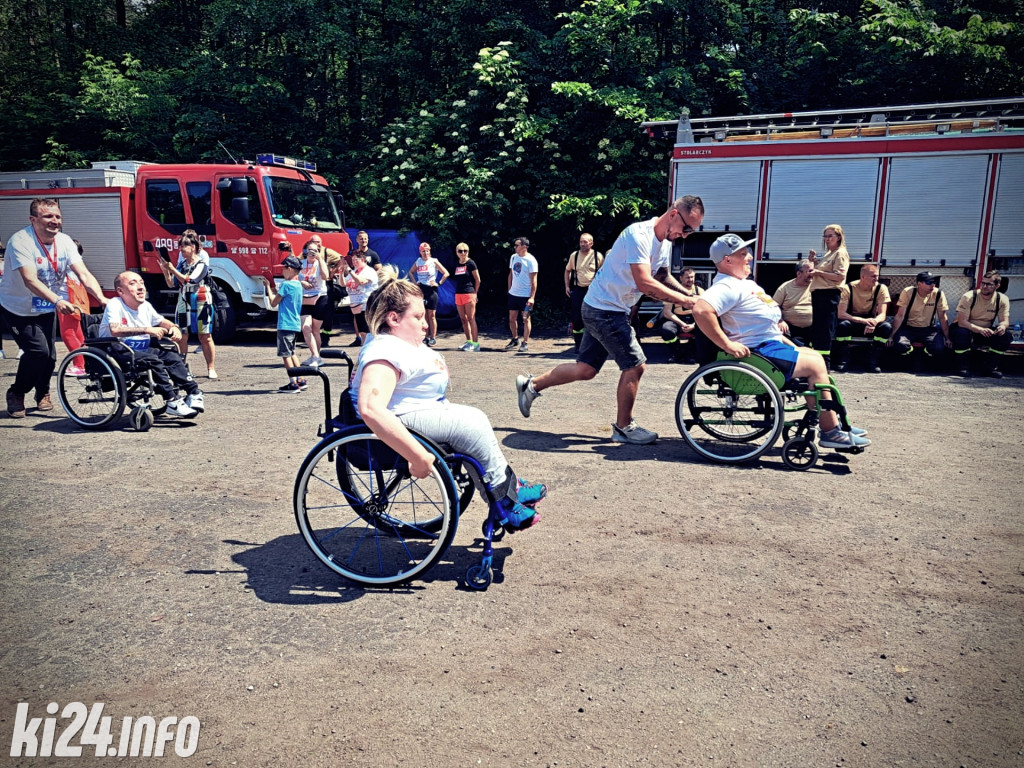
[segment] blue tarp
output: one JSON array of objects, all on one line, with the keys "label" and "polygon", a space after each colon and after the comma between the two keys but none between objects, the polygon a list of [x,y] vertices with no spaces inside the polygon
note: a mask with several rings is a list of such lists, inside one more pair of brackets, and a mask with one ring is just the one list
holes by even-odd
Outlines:
[{"label": "blue tarp", "polygon": [[[402,233],[392,230],[366,229],[369,240],[368,247],[378,253],[383,264],[394,264],[401,277],[406,277],[413,264],[419,256],[419,246],[422,240],[416,232]],[[455,305],[455,289],[453,281],[446,281],[439,289],[437,314],[444,316],[458,315]],[[435,248],[432,243],[432,253],[451,272],[454,262],[454,255],[449,249]],[[349,229],[348,233],[352,243],[356,243],[356,235],[359,230]]]}]

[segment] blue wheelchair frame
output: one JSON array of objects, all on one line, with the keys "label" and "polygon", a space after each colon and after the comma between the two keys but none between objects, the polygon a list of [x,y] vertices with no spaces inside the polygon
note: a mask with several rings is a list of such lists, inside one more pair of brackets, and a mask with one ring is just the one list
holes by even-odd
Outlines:
[{"label": "blue wheelchair frame", "polygon": [[[435,519],[417,519],[416,509],[439,507],[438,499],[415,501],[420,481],[408,474],[408,463],[376,437],[366,424],[357,418],[347,387],[341,394],[336,415],[331,410],[330,378],[323,370],[306,366],[287,369],[290,377],[317,376],[324,384],[325,419],[317,434],[321,439],[308,453],[295,480],[294,507],[297,523],[308,546],[325,565],[342,576],[366,586],[395,586],[425,573],[445,555],[457,531],[459,519],[477,487],[488,503],[488,514],[482,525],[483,549],[480,561],[466,570],[465,583],[470,589],[485,590],[493,580],[494,543],[505,535],[497,501],[482,479],[485,470],[475,458],[452,450],[415,432],[411,432],[435,457],[434,467],[448,504]],[[310,512],[325,510],[306,506],[314,487],[325,493],[324,485],[331,485],[330,492],[339,494],[354,512],[346,522],[330,524],[328,534],[320,535],[310,521]],[[325,544],[335,538],[340,540],[347,536],[353,540],[347,562]],[[353,362],[344,351],[324,350],[325,356],[344,358],[351,378]],[[315,466],[325,457],[335,465],[331,472],[318,471]],[[396,566],[389,573],[385,547],[395,552]],[[376,573],[368,567],[354,567],[352,559],[376,565]],[[362,548],[376,549],[376,564]],[[398,494],[414,499],[401,505],[397,500]],[[395,514],[404,505],[413,515]],[[396,563],[405,556],[412,564]],[[358,477],[352,481],[350,467]],[[357,451],[350,446],[361,444]]]}]

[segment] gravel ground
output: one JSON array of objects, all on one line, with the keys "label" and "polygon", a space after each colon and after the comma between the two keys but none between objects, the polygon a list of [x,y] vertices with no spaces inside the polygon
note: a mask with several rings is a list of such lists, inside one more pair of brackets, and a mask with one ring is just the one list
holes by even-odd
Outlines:
[{"label": "gravel ground", "polygon": [[[364,590],[336,576],[314,558],[297,532],[291,508],[291,484],[324,414],[319,386],[297,396],[274,393],[284,378],[267,331],[246,331],[237,345],[218,349],[218,382],[202,380],[208,411],[193,423],[165,420],[143,435],[122,422],[107,433],[79,432],[58,410],[20,420],[0,418],[0,552],[5,611],[0,627],[0,730],[4,766],[67,766],[69,758],[9,756],[20,702],[30,718],[47,718],[47,704],[103,703],[117,748],[124,718],[198,718],[201,726],[194,755],[180,759],[168,742],[166,763],[217,766],[978,766],[1024,766],[1024,549],[1019,481],[1024,461],[1022,376],[964,381],[946,376],[843,374],[838,380],[858,425],[869,428],[874,445],[862,456],[827,455],[810,472],[789,471],[775,451],[750,466],[726,467],[699,461],[677,434],[673,413],[676,391],[692,367],[664,363],[655,344],[636,416],[663,436],[653,447],[610,443],[616,373],[543,394],[528,421],[517,413],[514,376],[571,359],[565,338],[537,338],[529,355],[503,354],[501,334],[487,336],[482,354],[459,353],[456,333],[439,337],[455,380],[453,399],[485,409],[514,468],[550,486],[541,524],[497,544],[496,582],[484,594],[461,589],[459,578],[478,556],[482,502],[471,504],[447,557],[420,580],[398,590]],[[54,737],[82,743],[68,713],[56,716]],[[94,757],[86,746],[89,765],[145,765],[146,757]],[[17,363],[0,360],[0,385],[9,386]]]}]

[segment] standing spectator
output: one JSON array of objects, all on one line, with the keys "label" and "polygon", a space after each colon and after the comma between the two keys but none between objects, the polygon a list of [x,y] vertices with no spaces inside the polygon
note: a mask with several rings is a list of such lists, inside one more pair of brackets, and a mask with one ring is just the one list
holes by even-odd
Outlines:
[{"label": "standing spectator", "polygon": [[[1,315],[0,317],[0,359],[5,359],[6,355],[3,348],[3,340],[6,329]],[[4,270],[5,258],[5,246],[0,242],[0,283],[2,283]]]},{"label": "standing spectator", "polygon": [[331,335],[334,330],[334,326],[338,302],[347,295],[344,283],[343,268],[348,270],[348,261],[335,252],[331,251],[326,260],[328,271],[327,292],[328,302],[327,309],[321,329],[321,348],[329,346]]},{"label": "standing spectator", "polygon": [[370,296],[378,287],[379,279],[377,271],[366,264],[362,253],[357,252],[352,254],[352,268],[348,269],[347,265],[342,261],[342,272],[350,300],[350,307],[356,326],[356,330],[361,343],[365,343],[367,334],[369,330],[364,310],[366,302]]},{"label": "standing spectator", "polygon": [[[87,290],[72,272],[68,272],[61,296],[67,298],[76,308],[76,313],[68,315],[58,314],[58,318],[61,338],[69,352],[73,352],[83,346],[85,342],[82,326],[82,316],[90,313],[90,307]],[[67,371],[70,376],[82,376],[86,374],[81,356],[73,360]],[[74,238],[73,242],[80,256],[84,256],[84,249],[80,241]]]},{"label": "standing spectator", "polygon": [[[663,303],[661,331],[662,339],[670,346],[670,355],[675,362],[682,362],[700,355],[700,350],[694,348],[700,345],[703,334],[696,325],[691,310],[683,305],[668,301]],[[691,267],[685,267],[680,276],[681,293],[688,297],[697,298],[705,291],[695,283],[695,270]]]},{"label": "standing spectator", "polygon": [[[279,246],[279,252],[285,256],[281,263],[283,279],[278,287],[264,276],[259,277],[266,286],[272,307],[278,307],[277,326],[277,352],[286,369],[298,367],[298,361],[295,355],[295,348],[298,335],[302,329],[301,309],[303,289],[299,280],[302,262],[292,254],[290,244],[282,242]],[[288,383],[280,387],[278,391],[284,393],[297,393],[306,389],[308,385],[305,379],[290,376]]]},{"label": "standing spectator", "polygon": [[[895,346],[900,354],[907,355],[912,353],[914,343],[923,344],[925,356],[934,356],[940,354],[944,348],[951,346],[947,314],[948,304],[944,295],[935,285],[935,277],[928,270],[917,274],[915,284],[904,289],[901,293],[897,302],[897,312],[893,322],[894,332],[887,342],[887,346]],[[941,338],[934,324],[937,317],[941,331]]]},{"label": "standing spectator", "polygon": [[830,224],[823,230],[823,240],[826,251],[818,261],[815,249],[809,249],[809,260],[813,267],[810,287],[813,319],[812,324],[812,342],[814,349],[821,353],[825,360],[826,368],[830,368],[830,357],[832,344],[835,339],[838,322],[838,307],[841,287],[844,283],[849,266],[849,257],[842,228],[839,224]]},{"label": "standing spectator", "polygon": [[524,417],[530,417],[532,403],[543,390],[577,381],[594,379],[610,355],[614,358],[621,371],[616,394],[616,420],[612,425],[612,440],[621,443],[646,444],[657,440],[658,434],[637,425],[633,417],[633,409],[646,360],[629,319],[630,310],[643,294],[692,309],[696,299],[683,293],[680,285],[669,273],[673,240],[687,236],[701,226],[704,215],[704,204],[698,196],[685,196],[676,200],[666,212],[658,217],[630,225],[619,235],[589,290],[582,312],[586,330],[576,362],[562,364],[538,376],[518,376],[516,383],[520,410]]},{"label": "standing spectator", "polygon": [[30,205],[29,226],[13,234],[7,244],[8,263],[0,287],[0,315],[23,354],[20,359],[15,380],[6,393],[7,411],[12,418],[23,418],[26,414],[24,399],[26,394],[34,390],[37,408],[42,412],[54,409],[50,394],[50,380],[56,364],[56,344],[57,314],[72,314],[76,312],[74,305],[59,294],[69,271],[73,271],[100,305],[105,306],[107,302],[97,281],[86,267],[71,238],[61,232],[62,216],[58,201],[52,198],[35,198]]},{"label": "standing spectator", "polygon": [[[518,352],[527,352],[532,325],[530,315],[534,306],[537,287],[538,271],[538,263],[535,257],[528,252],[530,242],[527,237],[519,236],[514,241],[515,250],[510,260],[508,282],[508,294],[509,326],[512,338],[505,347],[505,351],[514,350],[518,346]],[[518,336],[518,326],[520,314],[522,316],[523,338],[520,344]]]},{"label": "standing spectator", "polygon": [[456,245],[456,253],[458,261],[454,268],[453,277],[456,287],[455,302],[467,341],[460,347],[460,351],[480,352],[480,348],[476,318],[476,303],[481,282],[477,266],[473,260],[469,258],[469,245],[463,242]]},{"label": "standing spectator", "polygon": [[364,258],[365,263],[379,273],[380,268],[382,265],[379,254],[368,246],[368,235],[366,231],[360,229],[356,236],[356,247],[348,254],[351,267],[351,257],[355,254],[362,254]]},{"label": "standing spectator", "polygon": [[444,283],[449,274],[443,265],[432,256],[430,243],[422,242],[419,247],[420,256],[413,264],[408,274],[409,278],[419,286],[423,294],[428,330],[424,341],[427,346],[432,347],[436,345],[436,334],[437,330],[436,311],[438,304],[438,287]]},{"label": "standing spectator", "polygon": [[[356,246],[349,253],[347,259],[347,263],[350,268],[353,264],[352,259],[353,255],[361,252],[367,265],[371,267],[378,273],[378,281],[380,280],[382,263],[378,253],[374,250],[369,248],[368,243],[368,233],[364,230],[358,230],[356,237]],[[353,324],[356,334],[356,339],[348,346],[352,347],[359,346],[362,342],[362,337],[355,317],[353,314]]]},{"label": "standing spectator", "polygon": [[567,263],[564,275],[566,294],[570,301],[570,324],[575,350],[578,353],[584,332],[584,327],[581,313],[583,302],[590,285],[604,260],[604,255],[593,249],[594,239],[589,233],[583,233],[580,237],[578,250],[571,254]]},{"label": "standing spectator", "polygon": [[299,278],[303,291],[301,314],[302,318],[302,333],[311,356],[305,361],[305,365],[315,367],[322,365],[323,361],[320,355],[320,330],[328,311],[327,283],[328,269],[317,238],[310,238],[303,248],[303,259]]},{"label": "standing spectator", "polygon": [[200,258],[201,243],[196,237],[183,234],[179,241],[179,257],[175,266],[168,261],[159,260],[167,286],[178,288],[179,294],[175,310],[175,322],[181,330],[181,337],[176,343],[183,358],[187,359],[190,332],[197,335],[208,369],[208,378],[214,380],[218,378],[215,368],[216,349],[212,336],[215,312],[209,285],[210,275],[209,264]]},{"label": "standing spectator", "polygon": [[840,373],[845,371],[849,363],[849,343],[855,335],[871,339],[868,363],[868,370],[874,373],[881,373],[879,358],[892,331],[892,324],[886,320],[891,298],[887,287],[879,282],[879,267],[875,264],[866,264],[861,270],[859,279],[842,287],[838,310],[837,347],[837,358],[835,370]]},{"label": "standing spectator", "polygon": [[985,355],[984,369],[985,374],[995,378],[1002,378],[1003,373],[999,370],[997,360],[1009,350],[1012,339],[1009,329],[1009,298],[997,290],[1001,282],[1001,275],[992,269],[983,276],[980,289],[966,292],[958,301],[956,322],[951,331],[952,346],[959,360],[959,374],[966,377],[970,375],[970,365],[969,356],[972,348]]},{"label": "standing spectator", "polygon": [[796,278],[780,285],[772,298],[781,308],[783,319],[778,326],[783,334],[802,345],[810,344],[812,335],[812,302],[810,286],[814,267],[809,260],[801,260],[796,266]]}]

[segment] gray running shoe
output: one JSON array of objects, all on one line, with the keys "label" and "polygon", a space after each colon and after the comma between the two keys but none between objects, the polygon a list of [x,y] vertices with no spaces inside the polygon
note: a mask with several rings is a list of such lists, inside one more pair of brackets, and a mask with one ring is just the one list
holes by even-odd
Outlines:
[{"label": "gray running shoe", "polygon": [[841,430],[838,427],[830,431],[821,433],[819,440],[819,446],[824,448],[839,449],[847,449],[857,447],[865,447],[871,444],[871,441],[866,438],[850,434]]},{"label": "gray running shoe", "polygon": [[624,429],[612,423],[612,438],[614,442],[642,445],[652,443],[658,438],[658,434],[650,430],[643,428],[636,424],[635,420],[631,420],[628,426]]},{"label": "gray running shoe", "polygon": [[518,375],[516,382],[516,386],[518,397],[519,408],[522,414],[525,418],[529,418],[533,401],[541,394],[530,390],[530,383],[533,377],[531,373],[528,375]]}]

